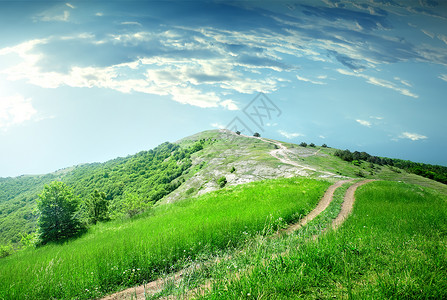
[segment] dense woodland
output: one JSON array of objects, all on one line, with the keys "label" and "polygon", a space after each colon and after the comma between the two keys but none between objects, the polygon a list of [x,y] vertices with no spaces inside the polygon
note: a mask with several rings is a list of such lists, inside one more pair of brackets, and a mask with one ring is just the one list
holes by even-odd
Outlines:
[{"label": "dense woodland", "polygon": [[57,180],[64,182],[73,192],[81,204],[80,209],[80,216],[83,222],[87,222],[88,208],[87,203],[94,193],[104,193],[110,213],[110,218],[117,218],[132,214],[129,202],[150,206],[164,196],[177,188],[184,180],[183,175],[193,172],[191,155],[200,150],[211,141],[201,140],[187,148],[183,148],[176,144],[166,142],[149,151],[145,151],[123,158],[119,158],[103,163],[84,164],[42,176],[22,176],[14,178],[0,178],[0,245],[12,244],[18,248],[30,238],[28,234],[35,232],[38,213],[36,202],[45,185]]},{"label": "dense woodland", "polygon": [[352,152],[349,150],[337,150],[334,154],[344,160],[348,162],[358,162],[363,161],[376,164],[389,166],[405,170],[405,171],[431,179],[442,183],[447,184],[447,167],[443,166],[420,163],[418,163],[406,160],[386,158],[379,157],[371,155],[365,152],[360,152],[356,151]]}]

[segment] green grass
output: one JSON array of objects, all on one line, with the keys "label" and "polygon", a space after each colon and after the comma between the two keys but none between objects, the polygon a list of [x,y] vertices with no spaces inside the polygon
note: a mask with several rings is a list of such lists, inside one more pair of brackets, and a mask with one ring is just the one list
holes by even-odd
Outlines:
[{"label": "green grass", "polygon": [[269,259],[277,256],[282,253],[286,253],[291,249],[307,241],[327,228],[336,217],[340,211],[345,192],[353,182],[350,182],[343,185],[336,190],[332,201],[328,208],[305,226],[296,231],[290,235],[277,235],[273,237],[259,235],[247,240],[243,248],[235,249],[226,249],[218,253],[200,256],[200,258],[190,262],[189,266],[183,274],[182,280],[178,282],[174,283],[169,276],[166,278],[165,287],[159,292],[153,295],[147,296],[146,299],[156,299],[172,295],[183,298],[187,295],[191,295],[191,291],[204,285],[211,279],[226,282],[237,274],[241,274],[250,270],[255,266],[264,264]]},{"label": "green grass", "polygon": [[208,299],[233,299],[237,298],[280,299],[306,298],[315,299],[343,298],[364,299],[442,299],[447,297],[447,206],[446,197],[437,192],[417,186],[391,182],[374,182],[359,188],[356,194],[357,200],[352,215],[338,231],[331,231],[316,241],[303,241],[291,245],[286,255],[266,256],[263,262],[236,277],[232,276],[222,277],[213,287],[212,292],[202,297]]},{"label": "green grass", "polygon": [[85,236],[62,245],[54,244],[35,249],[28,249],[15,254],[0,261],[0,299],[63,299],[72,298],[83,299],[92,298],[130,286],[152,280],[161,274],[181,269],[186,263],[205,253],[212,253],[231,247],[240,247],[253,236],[263,233],[264,228],[278,229],[308,213],[320,199],[329,183],[324,181],[292,178],[288,179],[271,180],[223,189],[197,198],[157,207],[147,215],[137,219],[111,222],[93,227]]}]

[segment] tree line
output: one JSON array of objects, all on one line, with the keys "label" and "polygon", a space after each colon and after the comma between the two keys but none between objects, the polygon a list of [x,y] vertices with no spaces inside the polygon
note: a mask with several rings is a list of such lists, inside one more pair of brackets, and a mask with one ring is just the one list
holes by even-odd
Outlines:
[{"label": "tree line", "polygon": [[334,155],[348,162],[360,161],[364,161],[375,164],[394,167],[402,169],[408,172],[428,178],[442,183],[447,184],[447,167],[444,166],[427,164],[414,162],[407,160],[396,159],[373,156],[365,152],[361,152],[357,151],[352,152],[346,149],[347,150],[339,150],[335,151]]}]

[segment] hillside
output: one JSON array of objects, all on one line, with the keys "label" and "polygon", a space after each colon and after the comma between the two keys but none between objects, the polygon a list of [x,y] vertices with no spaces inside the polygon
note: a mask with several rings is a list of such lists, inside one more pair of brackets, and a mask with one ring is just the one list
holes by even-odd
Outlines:
[{"label": "hillside", "polygon": [[67,183],[81,199],[88,197],[95,189],[105,193],[109,201],[115,218],[120,217],[122,201],[129,195],[137,195],[148,202],[163,204],[170,203],[189,197],[201,195],[219,188],[218,179],[224,176],[229,186],[237,185],[255,181],[284,177],[305,176],[311,178],[323,178],[331,182],[344,178],[375,178],[413,183],[437,189],[447,193],[447,186],[420,176],[388,166],[364,162],[357,164],[345,161],[334,155],[337,149],[318,147],[303,147],[288,143],[283,143],[263,138],[248,137],[224,130],[211,130],[196,134],[173,143],[165,143],[153,149],[103,163],[83,164],[45,175],[31,176],[22,176],[14,178],[0,178],[0,245],[9,243],[18,244],[22,236],[34,232],[37,216],[35,209],[35,202],[44,185],[54,180],[60,180]]}]

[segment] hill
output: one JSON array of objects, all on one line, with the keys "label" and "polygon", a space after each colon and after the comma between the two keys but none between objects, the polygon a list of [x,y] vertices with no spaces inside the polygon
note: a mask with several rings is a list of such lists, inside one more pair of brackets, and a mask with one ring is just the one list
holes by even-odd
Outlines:
[{"label": "hill", "polygon": [[[64,242],[26,248],[0,260],[0,299],[91,299],[109,295],[106,299],[196,297],[207,299],[262,298],[322,298],[373,297],[377,299],[400,298],[446,298],[444,268],[447,261],[443,248],[446,242],[447,199],[445,185],[387,164],[358,160],[349,162],[336,155],[340,150],[316,146],[300,146],[268,139],[243,136],[224,130],[214,130],[200,133],[173,143],[164,143],[154,149],[103,163],[81,165],[46,175],[1,179],[3,204],[20,203],[21,197],[28,197],[21,209],[33,209],[33,201],[43,185],[53,180],[61,180],[71,187],[80,198],[88,197],[95,190],[104,191],[111,204],[112,220],[93,225],[81,236]],[[129,197],[137,197],[153,205],[144,212],[132,217],[125,216],[124,205]],[[4,218],[15,222],[13,211]],[[142,285],[119,293],[113,293],[137,285]],[[35,221],[31,218],[26,222],[32,227]],[[18,234],[21,228],[12,227]]]},{"label": "hill", "polygon": [[103,163],[84,164],[60,170],[50,174],[33,176],[29,175],[12,178],[0,178],[0,244],[12,243],[18,247],[22,237],[34,232],[37,218],[36,207],[36,200],[44,185],[56,180],[61,180],[73,188],[76,195],[82,199],[87,198],[95,189],[105,193],[110,201],[114,219],[122,216],[122,204],[128,195],[136,195],[147,202],[163,204],[170,203],[189,197],[198,196],[220,188],[218,180],[224,176],[228,186],[237,185],[261,180],[285,177],[304,176],[312,178],[323,178],[332,182],[342,178],[375,178],[413,183],[437,189],[447,193],[447,186],[392,166],[362,161],[353,163],[336,156],[337,149],[315,146],[304,147],[262,138],[256,138],[239,135],[226,130],[211,130],[196,134],[173,143],[166,142],[153,149]]}]

